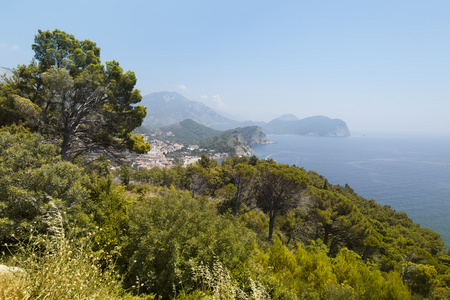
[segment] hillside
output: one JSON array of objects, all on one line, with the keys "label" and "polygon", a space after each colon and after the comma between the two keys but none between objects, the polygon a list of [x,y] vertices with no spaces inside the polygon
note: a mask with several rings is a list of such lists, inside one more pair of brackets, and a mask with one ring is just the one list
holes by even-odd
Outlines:
[{"label": "hillside", "polygon": [[203,140],[199,143],[200,148],[208,149],[213,150],[220,153],[227,153],[234,156],[245,156],[252,155],[252,151],[246,140],[244,138],[242,134],[236,131],[228,131],[218,136],[217,136]]},{"label": "hillside", "polygon": [[172,141],[173,142],[184,144],[196,144],[201,141],[201,140],[219,135],[223,132],[215,130],[200,124],[190,119],[187,119],[180,122],[167,126],[162,127],[157,129],[152,129],[148,130],[142,127],[139,128],[136,132],[152,135],[155,139]]},{"label": "hillside", "polygon": [[[38,298],[65,299],[81,298],[86,299],[175,299],[208,299],[209,295],[238,293],[248,299],[449,299],[450,257],[439,234],[415,224],[407,215],[358,196],[350,186],[332,185],[322,176],[315,172],[252,157],[228,157],[220,163],[203,155],[197,164],[169,169],[132,169],[125,164],[113,171],[107,160],[99,160],[83,166],[62,161],[57,146],[48,144],[45,138],[36,133],[23,132],[15,133],[4,127],[0,133],[0,174],[0,182],[8,182],[2,190],[2,230],[0,234],[0,264],[25,269],[27,278],[0,274],[0,289],[8,299],[24,299],[30,297],[17,297],[28,291]],[[229,141],[243,139],[243,133],[228,131]],[[64,298],[70,289],[69,298]]]},{"label": "hillside", "polygon": [[242,135],[244,139],[248,144],[250,146],[262,144],[267,144],[272,143],[267,137],[265,133],[261,127],[257,126],[248,126],[244,127],[241,127],[231,130],[239,133],[242,134]]}]

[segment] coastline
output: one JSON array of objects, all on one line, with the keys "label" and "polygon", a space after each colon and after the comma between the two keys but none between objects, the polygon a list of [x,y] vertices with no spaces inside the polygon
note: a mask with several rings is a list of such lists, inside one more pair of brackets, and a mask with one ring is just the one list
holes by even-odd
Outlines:
[{"label": "coastline", "polygon": [[268,135],[269,139],[278,142],[277,144],[252,146],[255,155],[260,158],[271,158],[278,162],[303,167],[307,170],[313,170],[324,176],[332,184],[344,185],[349,184],[358,194],[367,199],[373,199],[381,205],[388,205],[397,211],[405,211],[415,223],[438,232],[442,237],[446,245],[450,246],[450,221],[447,217],[450,212],[450,177],[450,158],[447,153],[450,149],[450,136],[429,135],[395,134],[371,134],[367,135],[354,135],[345,139],[332,139],[321,137],[282,135]]}]

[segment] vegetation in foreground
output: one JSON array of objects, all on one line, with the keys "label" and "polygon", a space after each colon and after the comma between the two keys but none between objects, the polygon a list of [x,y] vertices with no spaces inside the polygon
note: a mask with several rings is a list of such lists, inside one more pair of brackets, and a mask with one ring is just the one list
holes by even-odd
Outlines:
[{"label": "vegetation in foreground", "polygon": [[[448,281],[450,259],[438,234],[414,224],[405,214],[360,197],[349,187],[331,185],[317,173],[253,157],[229,158],[220,164],[204,156],[197,165],[181,168],[110,172],[107,160],[98,160],[84,166],[61,160],[56,145],[47,144],[41,135],[15,127],[2,129],[0,133],[1,253],[1,264],[23,268],[26,275],[17,277],[3,276],[0,281],[3,299],[24,299],[43,298],[64,299],[101,297],[105,299],[144,297],[212,299],[446,299],[449,295]],[[73,290],[73,294],[58,294],[69,289]],[[123,183],[126,175],[128,184]]]},{"label": "vegetation in foreground", "polygon": [[[100,66],[95,45],[88,41],[80,42],[60,31],[40,32],[34,47],[39,63],[20,67],[15,72],[15,78],[0,87],[0,264],[21,269],[0,273],[0,299],[289,299],[450,299],[450,258],[439,235],[412,222],[407,215],[358,196],[349,186],[330,185],[322,175],[304,169],[254,157],[231,157],[219,163],[205,156],[195,165],[170,169],[133,170],[125,165],[113,172],[107,156],[98,156],[94,161],[87,158],[88,149],[109,153],[114,149],[125,148],[144,151],[148,145],[129,131],[140,123],[123,116],[142,116],[142,110],[131,105],[137,101],[132,73],[123,74],[116,63]],[[64,108],[71,105],[80,114],[86,98],[96,102],[95,112],[73,120]],[[87,83],[96,78],[97,85],[94,89]],[[78,120],[78,126],[74,132],[69,125]],[[117,119],[119,131],[109,126]]]}]

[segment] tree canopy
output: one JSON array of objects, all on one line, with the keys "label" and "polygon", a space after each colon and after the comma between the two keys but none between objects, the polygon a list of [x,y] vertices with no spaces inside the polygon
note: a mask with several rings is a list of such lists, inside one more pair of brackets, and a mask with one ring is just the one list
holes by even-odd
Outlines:
[{"label": "tree canopy", "polygon": [[[1,125],[26,120],[30,128],[34,128],[62,147],[60,153],[63,159],[72,161],[80,155],[90,151],[103,151],[110,152],[127,149],[143,153],[149,151],[149,145],[143,141],[142,136],[133,134],[133,129],[140,126],[146,114],[146,108],[137,104],[142,98],[139,91],[134,88],[137,80],[133,71],[124,72],[117,61],[110,61],[102,65],[100,58],[100,48],[93,42],[88,40],[80,41],[70,34],[56,29],[52,31],[38,31],[32,48],[35,52],[34,60],[28,65],[22,65],[13,71],[14,75],[8,82],[8,87],[2,86],[2,90],[8,90],[8,97],[0,98],[1,104],[10,108],[17,106],[21,103],[23,108],[15,119],[3,120]],[[21,99],[28,99],[30,103]]]},{"label": "tree canopy", "polygon": [[271,240],[273,232],[274,222],[277,215],[285,213],[286,211],[299,205],[301,198],[301,193],[307,186],[307,178],[305,172],[297,168],[286,165],[278,164],[262,163],[257,166],[258,172],[258,180],[256,185],[257,203],[262,209],[264,212],[269,214],[270,221],[269,224],[269,240]]}]

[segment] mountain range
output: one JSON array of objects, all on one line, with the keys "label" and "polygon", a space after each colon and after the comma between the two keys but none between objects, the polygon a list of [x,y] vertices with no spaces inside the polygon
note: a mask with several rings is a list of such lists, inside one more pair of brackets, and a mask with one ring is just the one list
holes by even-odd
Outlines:
[{"label": "mountain range", "polygon": [[147,115],[142,125],[146,128],[153,129],[175,124],[187,119],[190,119],[205,126],[218,130],[224,131],[240,127],[257,126],[261,126],[266,134],[287,134],[317,136],[349,136],[350,132],[345,122],[339,119],[333,119],[323,116],[316,116],[303,119],[298,119],[295,115],[289,114],[283,115],[267,123],[263,122],[248,121],[240,122],[224,117],[202,103],[190,100],[175,92],[158,92],[144,96],[140,104],[147,107]]},{"label": "mountain range", "polygon": [[289,114],[290,115],[282,115],[281,117],[277,118],[262,126],[266,133],[275,134],[290,134],[297,135],[320,136],[349,136],[350,132],[345,122],[339,119],[333,119],[323,116],[317,116],[300,119],[293,115]]},{"label": "mountain range", "polygon": [[[287,134],[300,135],[323,136],[349,136],[350,132],[345,122],[339,119],[333,119],[323,116],[318,116],[300,119],[291,114],[284,115],[269,122],[246,121],[242,122],[236,121],[219,114],[212,109],[200,102],[190,100],[178,93],[174,92],[156,92],[144,96],[140,104],[147,107],[147,115],[144,120],[142,126],[148,129],[154,129],[175,124],[188,119],[192,120],[200,124],[216,130],[224,131],[240,127],[257,126],[261,127],[266,134]],[[13,75],[12,69],[4,67],[0,67],[0,82],[4,82],[3,76],[9,77]]]}]

